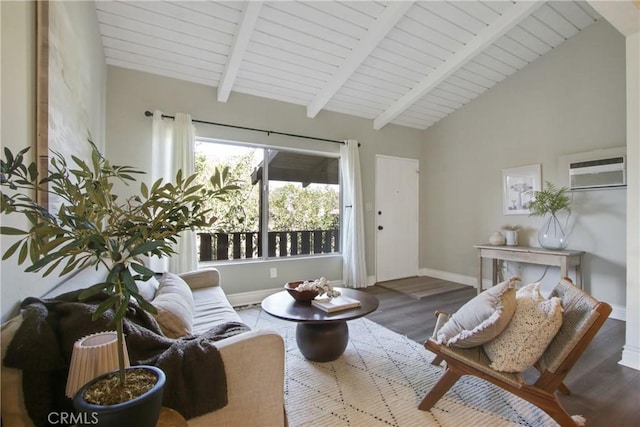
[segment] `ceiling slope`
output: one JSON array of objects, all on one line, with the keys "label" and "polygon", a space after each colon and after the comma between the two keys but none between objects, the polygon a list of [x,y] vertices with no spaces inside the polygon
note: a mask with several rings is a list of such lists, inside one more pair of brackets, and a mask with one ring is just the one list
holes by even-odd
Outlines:
[{"label": "ceiling slope", "polygon": [[390,123],[420,129],[427,128],[526,66],[597,20],[601,16],[585,1],[452,1],[95,1],[107,64],[176,78],[217,88],[218,101],[225,103],[234,91],[305,106],[309,117],[314,117],[324,109],[370,119],[377,130]]}]

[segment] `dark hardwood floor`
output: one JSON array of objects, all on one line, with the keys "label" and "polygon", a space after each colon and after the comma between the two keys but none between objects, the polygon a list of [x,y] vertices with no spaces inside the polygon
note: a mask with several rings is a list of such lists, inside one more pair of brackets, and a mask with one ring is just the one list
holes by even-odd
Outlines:
[{"label": "dark hardwood floor", "polygon": [[[567,377],[565,382],[572,392],[570,396],[559,394],[560,400],[570,414],[584,416],[587,420],[587,427],[634,427],[640,425],[640,371],[618,365],[625,340],[625,322],[608,319]],[[377,286],[372,286],[363,291],[376,296],[380,302],[378,310],[370,314],[367,318],[422,344],[432,332],[435,325],[435,311],[439,310],[452,313],[477,294],[475,288],[471,288],[420,300],[415,299],[401,293]]]}]

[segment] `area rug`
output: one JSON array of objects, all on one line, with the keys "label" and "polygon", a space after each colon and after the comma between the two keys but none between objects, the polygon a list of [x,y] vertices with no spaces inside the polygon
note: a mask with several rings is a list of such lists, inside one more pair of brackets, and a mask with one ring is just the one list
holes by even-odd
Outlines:
[{"label": "area rug", "polygon": [[423,276],[413,277],[376,283],[376,285],[402,293],[416,299],[421,299],[455,291],[467,289],[472,289],[468,286],[440,279]]},{"label": "area rug", "polygon": [[336,427],[347,426],[353,427],[388,426],[408,427],[417,426],[449,426],[453,427],[482,426],[555,426],[554,421],[542,411],[527,402],[477,378],[465,376],[427,413],[416,408],[441,375],[443,369],[429,364],[434,356],[421,345],[366,319],[349,321],[350,340],[345,353],[336,361],[325,363],[308,362],[299,352],[295,339],[295,323],[274,318],[258,308],[238,310],[244,322],[252,328],[269,328],[277,331],[285,338],[286,354],[285,403],[290,426]]}]

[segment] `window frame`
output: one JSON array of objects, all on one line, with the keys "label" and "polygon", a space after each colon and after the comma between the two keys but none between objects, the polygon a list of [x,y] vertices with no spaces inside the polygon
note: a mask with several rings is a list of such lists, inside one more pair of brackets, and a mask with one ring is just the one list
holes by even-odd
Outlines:
[{"label": "window frame", "polygon": [[[199,265],[215,265],[245,263],[254,263],[301,259],[301,258],[342,256],[342,235],[344,216],[342,166],[340,151],[335,152],[294,147],[255,143],[200,136],[196,136],[194,146],[199,143],[211,143],[258,149],[263,150],[263,176],[261,182],[262,203],[261,212],[259,238],[263,248],[262,255],[258,257],[220,260],[198,261]],[[293,255],[289,255],[285,257],[270,257],[268,248],[269,228],[269,162],[264,161],[269,155],[269,150],[272,150],[330,158],[338,160],[338,188],[339,196],[338,200],[339,216],[338,251],[330,253],[316,253]]]}]

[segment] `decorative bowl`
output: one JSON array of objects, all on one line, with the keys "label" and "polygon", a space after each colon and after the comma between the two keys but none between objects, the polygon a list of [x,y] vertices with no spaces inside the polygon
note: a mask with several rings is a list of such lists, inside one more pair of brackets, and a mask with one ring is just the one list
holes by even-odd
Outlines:
[{"label": "decorative bowl", "polygon": [[283,286],[293,298],[297,301],[310,301],[314,299],[318,295],[317,291],[310,290],[306,290],[302,291],[297,290],[297,287],[305,281],[291,281],[293,282],[288,282]]}]

